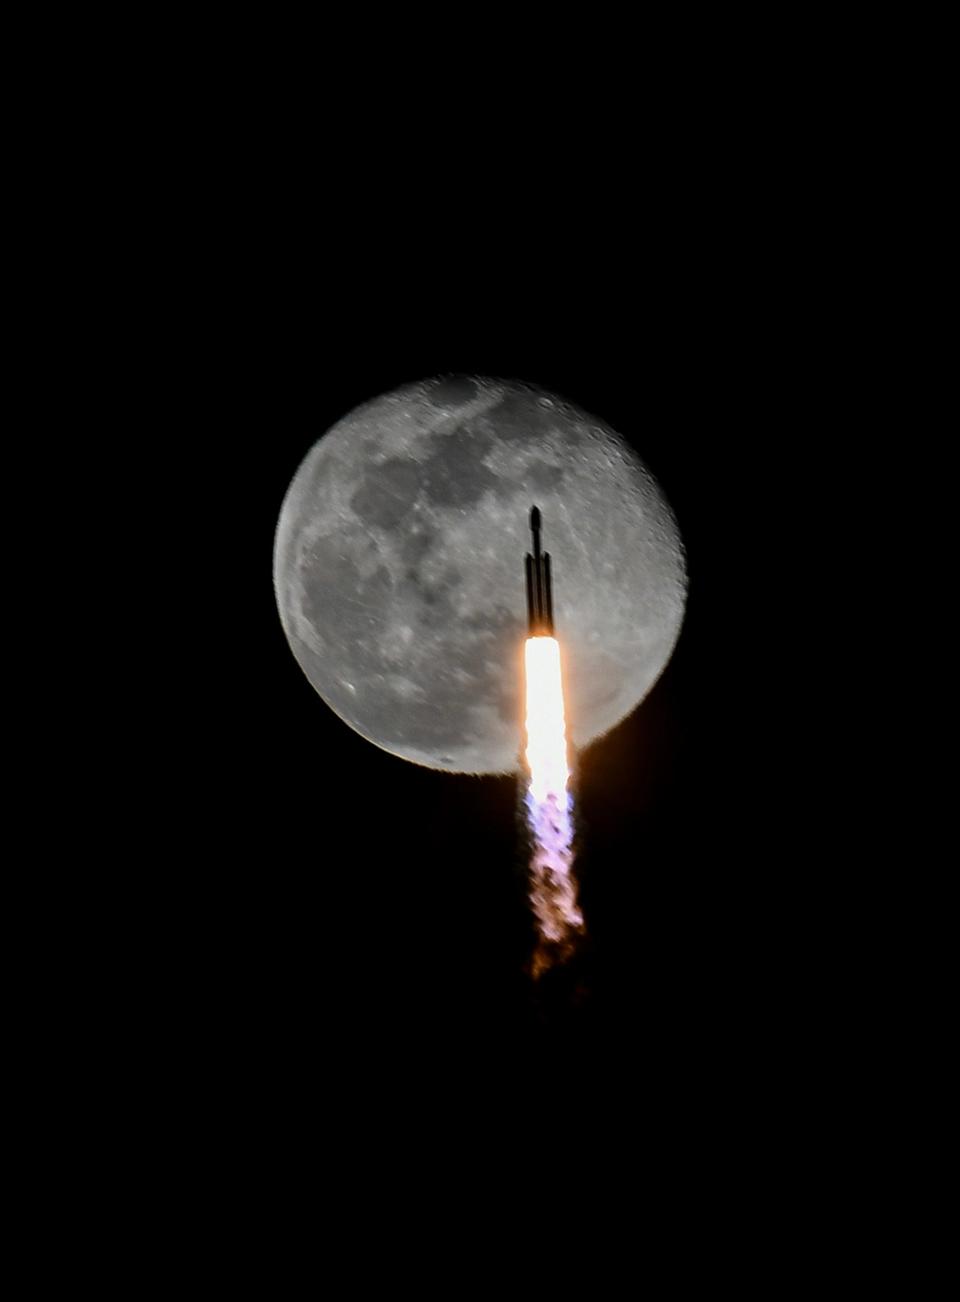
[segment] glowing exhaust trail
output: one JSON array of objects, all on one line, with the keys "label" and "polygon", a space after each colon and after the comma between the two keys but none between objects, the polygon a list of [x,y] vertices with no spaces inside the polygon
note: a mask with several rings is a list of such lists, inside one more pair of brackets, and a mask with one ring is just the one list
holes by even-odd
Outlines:
[{"label": "glowing exhaust trail", "polygon": [[569,773],[559,644],[553,636],[533,636],[525,642],[525,686],[526,760],[528,775],[526,802],[528,822],[533,840],[531,864],[531,896],[540,934],[540,945],[534,957],[533,972],[537,976],[554,958],[563,959],[572,951],[575,932],[583,929],[583,919],[577,904],[573,872],[573,799],[569,787]]}]

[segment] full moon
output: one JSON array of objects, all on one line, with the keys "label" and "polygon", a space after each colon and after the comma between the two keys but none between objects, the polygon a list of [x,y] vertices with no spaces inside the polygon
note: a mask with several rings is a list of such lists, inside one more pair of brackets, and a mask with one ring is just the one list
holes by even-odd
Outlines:
[{"label": "full moon", "polygon": [[534,504],[542,511],[544,549],[551,553],[556,634],[561,647],[568,730],[575,748],[583,748],[625,718],[646,696],[669,660],[683,620],[686,582],[682,543],[672,511],[649,471],[614,429],[558,396],[515,381],[447,375],[405,386],[352,410],[313,445],[292,480],[280,513],[274,548],[274,585],[281,621],[295,659],[326,704],[365,739],[406,760],[448,772],[505,773],[516,770],[521,746],[522,649],[527,633],[524,557],[530,548],[529,513]]}]

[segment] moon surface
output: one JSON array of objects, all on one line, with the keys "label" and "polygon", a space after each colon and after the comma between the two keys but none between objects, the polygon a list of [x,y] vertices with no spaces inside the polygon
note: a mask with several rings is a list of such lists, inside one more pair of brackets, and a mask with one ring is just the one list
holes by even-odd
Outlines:
[{"label": "moon surface", "polygon": [[556,395],[516,381],[446,375],[405,386],[352,410],[315,443],[296,472],[283,503],[275,537],[274,582],[280,618],[295,658],[325,703],[364,738],[404,759],[448,772],[505,773],[517,769],[521,738],[522,648],[527,634],[524,556],[530,548],[529,513],[535,503],[542,512],[544,549],[551,554],[556,633],[562,653],[568,731],[576,748],[583,748],[625,718],[648,693],[670,658],[683,618],[686,581],[682,542],[669,505],[646,467],[615,430]]}]

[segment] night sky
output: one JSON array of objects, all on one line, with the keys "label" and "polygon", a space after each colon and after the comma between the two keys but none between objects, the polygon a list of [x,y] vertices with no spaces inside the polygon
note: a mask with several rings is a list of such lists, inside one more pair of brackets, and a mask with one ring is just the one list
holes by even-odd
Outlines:
[{"label": "night sky", "polygon": [[[235,258],[193,294],[190,331],[170,340],[171,407],[162,416],[178,487],[158,518],[167,605],[163,708],[147,737],[156,758],[149,787],[159,806],[147,821],[125,808],[123,873],[103,908],[128,957],[103,971],[119,1003],[116,1044],[138,1043],[171,1127],[182,1113],[192,1145],[215,1133],[218,1170],[241,1175],[275,1154],[310,1154],[299,1187],[323,1186],[327,1159],[367,1197],[367,1172],[404,1178],[424,1145],[481,1162],[486,1133],[504,1133],[530,1187],[575,1151],[618,1155],[627,1144],[638,1172],[654,1144],[678,1181],[677,1151],[723,1145],[734,1162],[742,1124],[761,1135],[784,1085],[809,1098],[859,1020],[856,987],[840,985],[854,893],[835,844],[813,843],[819,757],[804,736],[804,664],[828,658],[828,631],[793,565],[819,527],[816,500],[808,500],[810,458],[829,454],[804,385],[816,350],[764,309],[766,282],[708,256],[677,262],[678,242],[652,249],[635,269],[582,256],[571,281],[555,259],[473,262],[466,282],[454,249],[382,250],[378,266],[361,265],[357,240],[344,244],[346,268],[329,280],[298,262],[303,230],[288,255],[258,256],[246,275]],[[451,776],[410,765],[364,741],[328,709],[299,668],[282,629],[273,594],[273,539],[283,495],[313,442],[358,403],[424,376],[462,373],[518,378],[557,393],[607,422],[635,447],[669,499],[684,540],[689,584],[684,622],[669,665],[640,709],[584,754],[577,773],[578,883],[588,933],[575,958],[533,983],[525,970],[535,941],[515,780]],[[131,699],[132,724],[143,734],[138,714],[153,685],[143,681]],[[789,1115],[788,1133],[802,1143],[807,1110]]]},{"label": "night sky", "polygon": [[[556,55],[539,18],[537,43],[518,51],[512,21],[476,22],[498,51],[469,69],[446,19],[436,23],[420,69],[367,12],[362,33],[301,43],[286,37],[267,77],[261,50],[240,58],[222,21],[199,63],[200,107],[185,94],[179,56],[164,63],[143,116],[107,84],[101,125],[57,103],[55,138],[77,131],[75,176],[44,146],[35,166],[56,185],[41,239],[82,279],[80,291],[28,255],[34,307],[80,358],[76,384],[40,342],[48,388],[70,404],[54,432],[97,467],[102,506],[51,452],[49,472],[104,534],[89,562],[49,508],[45,479],[11,479],[10,495],[56,523],[57,561],[39,575],[53,613],[45,624],[14,608],[15,641],[56,655],[51,695],[84,703],[84,729],[35,711],[44,761],[14,752],[15,766],[44,797],[27,842],[39,906],[9,921],[37,935],[13,989],[47,979],[55,989],[32,1034],[57,1060],[17,1050],[47,1114],[25,1128],[46,1250],[75,1273],[86,1263],[44,1208],[61,1201],[100,1269],[138,1231],[152,1234],[137,1271],[202,1279],[176,1249],[208,1249],[210,1278],[265,1252],[269,1297],[297,1291],[278,1284],[293,1247],[307,1254],[310,1281],[363,1289],[371,1262],[402,1292],[440,1274],[444,1296],[469,1291],[489,1249],[526,1241],[542,1274],[580,1258],[593,1294],[649,1285],[648,1244],[669,1224],[664,1267],[674,1293],[691,1261],[723,1285],[791,1227],[796,1235],[759,1294],[777,1298],[816,1244],[844,1237],[859,1196],[847,1172],[870,1176],[888,1159],[886,1080],[890,1016],[915,1017],[904,992],[905,928],[894,920],[915,855],[882,870],[863,833],[886,834],[887,812],[859,773],[847,703],[860,670],[889,669],[899,645],[888,615],[903,605],[886,532],[910,486],[872,497],[859,476],[841,502],[858,547],[848,554],[826,510],[843,460],[911,473],[911,456],[887,458],[864,402],[886,403],[896,367],[871,346],[890,313],[890,150],[914,146],[896,76],[897,115],[869,138],[875,96],[861,94],[848,69],[867,64],[862,35],[837,57],[851,120],[839,131],[816,62],[805,61],[781,116],[772,109],[794,32],[783,43],[733,24],[743,61],[763,74],[756,88],[686,16],[675,47],[605,27],[599,50]],[[662,677],[635,713],[583,755],[576,774],[577,884],[587,932],[575,957],[534,983],[525,971],[535,942],[515,779],[451,776],[413,766],[369,744],[332,713],[301,672],[282,630],[273,592],[273,539],[285,491],[310,446],[355,406],[409,382],[455,372],[518,379],[558,394],[612,426],[639,454],[670,502],[684,543],[689,590],[679,639]],[[861,579],[872,568],[886,592],[869,610],[870,650],[841,664],[841,621],[826,588],[868,628]],[[97,659],[123,720],[116,739],[99,694],[65,649],[76,641]],[[107,629],[86,613],[60,618],[63,572],[110,608]],[[77,813],[46,796],[65,732]],[[887,696],[871,685],[871,740],[891,770],[910,753],[884,750]],[[883,162],[862,206],[850,205],[868,148]],[[887,1260],[880,1220],[856,1263]],[[448,1272],[440,1251],[460,1233],[473,1240]],[[523,112],[504,93],[502,68],[524,84]],[[868,1026],[883,1051],[854,1073]],[[69,837],[55,877],[47,828]],[[602,1225],[599,1249],[583,1249],[591,1210]],[[115,61],[140,81],[140,47]],[[13,566],[36,570],[30,533]],[[44,409],[22,437],[43,446]],[[806,138],[815,111],[824,114],[823,140]],[[714,77],[701,88],[692,45]],[[190,27],[173,38],[193,57]],[[34,1220],[34,1184],[19,1199]]]},{"label": "night sky", "polygon": [[[695,1061],[736,1052],[766,1035],[797,976],[782,956],[798,936],[787,877],[792,845],[777,810],[776,760],[763,738],[775,737],[782,691],[770,669],[767,616],[778,572],[764,531],[770,510],[766,452],[777,353],[756,325],[706,310],[691,319],[683,295],[654,322],[590,315],[590,296],[484,300],[458,314],[441,277],[433,298],[424,286],[404,329],[383,294],[309,333],[302,309],[283,319],[294,291],[239,301],[228,347],[216,353],[231,418],[199,458],[229,458],[218,505],[223,547],[210,597],[230,630],[228,648],[198,640],[195,686],[206,720],[191,761],[209,775],[204,824],[211,859],[192,890],[197,926],[209,946],[211,1017],[224,1036],[245,1038],[282,1062],[322,1049],[329,1061],[362,1063],[384,1053],[426,1063],[453,1054],[507,1055],[545,1052],[566,1061],[646,1042],[663,1061]],[[512,779],[454,777],[415,767],[371,746],[331,713],[299,670],[282,632],[272,590],[272,542],[282,497],[301,459],[318,436],[360,401],[415,379],[448,371],[517,377],[560,393],[621,431],[654,473],[674,509],[686,547],[690,591],[680,639],[665,673],[636,713],[585,754],[578,773],[579,882],[588,935],[577,958],[534,985],[524,971],[534,941]]]}]

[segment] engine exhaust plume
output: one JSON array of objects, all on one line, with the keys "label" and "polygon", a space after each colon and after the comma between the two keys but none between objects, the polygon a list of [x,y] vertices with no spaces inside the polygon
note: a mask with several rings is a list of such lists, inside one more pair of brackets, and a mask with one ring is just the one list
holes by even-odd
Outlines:
[{"label": "engine exhaust plume", "polygon": [[555,961],[563,961],[573,952],[575,935],[583,930],[583,918],[577,904],[573,867],[573,800],[570,783],[559,644],[553,636],[528,637],[525,644],[525,757],[527,773],[526,812],[533,844],[530,868],[531,883],[530,894],[539,932],[539,944],[533,960],[533,975],[537,976]]}]

